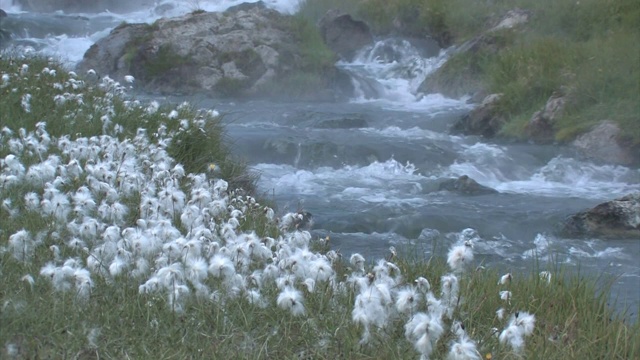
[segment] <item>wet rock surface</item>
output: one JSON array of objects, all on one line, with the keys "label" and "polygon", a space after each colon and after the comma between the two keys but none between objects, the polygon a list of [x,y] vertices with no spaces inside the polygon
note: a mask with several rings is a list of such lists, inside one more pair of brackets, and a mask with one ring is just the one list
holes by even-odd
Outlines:
[{"label": "wet rock surface", "polygon": [[620,198],[602,203],[588,210],[569,216],[560,226],[560,232],[563,236],[583,238],[590,237],[617,239],[635,239],[640,240],[640,191]]},{"label": "wet rock surface", "polygon": [[351,15],[344,13],[337,9],[332,9],[327,12],[324,17],[319,20],[319,29],[322,37],[325,43],[344,60],[348,61],[352,61],[357,51],[364,47],[373,43],[373,37],[368,26],[365,22],[353,19]]},{"label": "wet rock surface", "polygon": [[439,184],[439,189],[440,191],[444,190],[457,193],[463,195],[469,195],[473,196],[477,195],[494,194],[499,192],[494,189],[481,185],[471,178],[466,175],[463,175],[458,178],[445,180]]},{"label": "wet rock surface", "polygon": [[481,104],[469,113],[465,115],[452,126],[451,131],[453,133],[460,133],[470,135],[479,135],[488,138],[494,138],[506,121],[502,115],[496,109],[498,101],[499,101],[502,95],[500,94],[491,94],[485,98]]},{"label": "wet rock surface", "polygon": [[631,165],[640,163],[640,149],[637,147],[625,146],[621,130],[615,122],[606,120],[599,123],[588,132],[581,135],[572,142],[572,146],[577,149],[579,153],[588,159],[606,163],[625,165]]}]

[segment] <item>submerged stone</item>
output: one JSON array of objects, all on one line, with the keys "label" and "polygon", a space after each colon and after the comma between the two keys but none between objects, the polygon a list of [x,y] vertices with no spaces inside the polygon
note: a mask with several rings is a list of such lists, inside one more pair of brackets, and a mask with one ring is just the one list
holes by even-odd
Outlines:
[{"label": "submerged stone", "polygon": [[439,191],[444,190],[457,193],[464,195],[477,195],[494,194],[499,192],[496,190],[478,183],[474,180],[466,175],[462,175],[459,178],[446,180],[439,184]]}]

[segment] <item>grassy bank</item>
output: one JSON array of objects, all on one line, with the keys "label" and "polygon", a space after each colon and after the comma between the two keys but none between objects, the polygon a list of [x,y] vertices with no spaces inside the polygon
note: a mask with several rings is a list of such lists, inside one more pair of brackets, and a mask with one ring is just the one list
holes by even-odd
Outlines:
[{"label": "grassy bank", "polygon": [[[461,53],[442,68],[438,86],[430,88],[456,95],[469,89],[483,88],[490,93],[504,93],[500,106],[502,112],[509,121],[503,129],[503,135],[522,138],[524,126],[534,112],[540,109],[554,92],[562,92],[568,95],[569,103],[563,115],[554,125],[557,141],[568,141],[600,120],[608,119],[617,122],[631,144],[640,145],[640,49],[637,45],[640,41],[640,7],[635,0],[569,0],[547,1],[523,0],[512,1],[436,0],[353,0],[339,6],[369,23],[375,33],[382,35],[396,33],[412,36],[432,36],[444,46],[459,45],[477,36],[495,24],[508,11],[518,8],[531,12],[529,23],[511,30],[503,30],[490,35],[492,45],[478,51]],[[312,17],[337,4],[330,0],[308,0],[300,12]]]},{"label": "grassy bank", "polygon": [[598,280],[564,273],[561,267],[533,269],[531,273],[504,277],[490,269],[475,268],[482,261],[473,257],[473,236],[459,238],[446,259],[413,257],[400,252],[380,262],[355,256],[343,259],[330,246],[330,239],[312,239],[309,233],[299,229],[304,220],[297,214],[283,214],[277,219],[273,210],[239,188],[246,175],[232,162],[222,143],[222,131],[215,111],[197,111],[184,104],[171,109],[124,99],[126,87],[106,79],[91,82],[44,60],[4,56],[0,61],[0,105],[2,120],[0,143],[0,350],[1,358],[121,358],[150,359],[189,358],[314,358],[383,359],[428,357],[458,359],[563,359],[572,358],[631,359],[640,356],[639,325],[628,325],[606,305],[606,296],[597,293]]}]

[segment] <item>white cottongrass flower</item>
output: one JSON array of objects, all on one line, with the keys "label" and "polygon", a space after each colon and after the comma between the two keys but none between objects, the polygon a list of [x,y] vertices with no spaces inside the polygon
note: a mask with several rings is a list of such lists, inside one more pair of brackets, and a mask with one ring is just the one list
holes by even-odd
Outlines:
[{"label": "white cottongrass flower", "polygon": [[21,347],[15,343],[11,343],[7,342],[5,346],[5,351],[8,356],[13,359],[17,359],[19,356],[21,352]]},{"label": "white cottongrass flower", "polygon": [[306,288],[309,293],[313,293],[315,290],[316,281],[315,280],[311,278],[308,278],[304,280],[303,283],[306,287]]},{"label": "white cottongrass flower", "polygon": [[125,82],[129,83],[131,83],[129,84],[134,83],[135,79],[133,76],[129,75],[125,75],[124,78]]},{"label": "white cottongrass flower", "polygon": [[253,290],[248,290],[245,294],[245,299],[250,303],[260,308],[264,309],[268,307],[268,303],[262,296],[258,290],[252,289]]},{"label": "white cottongrass flower", "polygon": [[74,270],[73,276],[75,280],[76,294],[76,299],[82,303],[86,304],[90,298],[92,287],[93,289],[94,284],[91,278],[89,270],[82,268]]},{"label": "white cottongrass flower", "polygon": [[421,299],[421,295],[416,289],[412,287],[408,287],[403,289],[398,292],[397,299],[395,303],[397,309],[399,313],[412,315],[417,309]]},{"label": "white cottongrass flower", "polygon": [[456,335],[456,339],[452,341],[449,346],[449,351],[445,360],[481,360],[482,358],[477,349],[476,344],[466,333],[459,322],[455,321],[452,325],[452,332]]},{"label": "white cottongrass flower", "polygon": [[499,338],[500,343],[507,344],[511,346],[516,352],[520,352],[524,346],[524,337],[532,335],[535,325],[535,316],[526,312],[516,312],[510,319],[505,329],[500,333]]},{"label": "white cottongrass flower", "polygon": [[449,274],[441,277],[441,301],[447,316],[451,318],[456,307],[458,303],[459,285],[458,279],[454,274]]},{"label": "white cottongrass flower", "polygon": [[503,320],[506,312],[507,311],[503,308],[501,308],[496,311],[496,316],[497,316],[499,320]]},{"label": "white cottongrass flower", "polygon": [[152,101],[148,106],[146,109],[147,114],[154,114],[159,110],[160,104],[156,101]]},{"label": "white cottongrass flower", "polygon": [[318,281],[329,281],[334,276],[334,272],[330,264],[326,259],[322,258],[318,258],[311,262],[309,267],[310,277]]},{"label": "white cottongrass flower", "polygon": [[101,329],[99,328],[91,328],[87,333],[87,340],[89,347],[93,349],[97,349],[98,347],[98,340],[101,334]]},{"label": "white cottongrass flower", "polygon": [[28,231],[22,229],[9,237],[8,246],[9,251],[11,252],[15,259],[24,262],[29,262],[34,254],[35,250],[36,243]]},{"label": "white cottongrass flower", "polygon": [[235,267],[233,263],[229,258],[225,256],[220,254],[216,254],[211,258],[210,263],[208,270],[214,277],[230,277],[236,273]]},{"label": "white cottongrass flower", "polygon": [[378,328],[383,328],[385,325],[388,318],[388,310],[378,296],[371,296],[367,293],[360,293],[355,300],[355,305],[352,311],[352,321],[363,326],[363,334],[360,343],[365,344],[369,342],[371,335],[371,327],[372,325]]},{"label": "white cottongrass flower", "polygon": [[434,318],[425,313],[417,313],[412,317],[410,321],[405,324],[405,338],[413,344],[415,349],[421,354],[421,358],[428,359],[431,354],[436,343],[444,331],[439,318]]},{"label": "white cottongrass flower", "polygon": [[429,282],[426,278],[422,277],[419,277],[414,281],[419,290],[426,293],[427,292],[431,289],[431,286]]},{"label": "white cottongrass flower", "polygon": [[499,294],[501,299],[508,302],[511,299],[512,295],[511,291],[500,291],[500,293]]},{"label": "white cottongrass flower", "polygon": [[24,94],[21,99],[21,105],[23,109],[26,113],[30,113],[31,111],[31,103],[32,95],[30,94]]},{"label": "white cottongrass flower", "polygon": [[513,278],[511,273],[507,273],[502,276],[498,282],[498,285],[503,285],[510,284]]},{"label": "white cottongrass flower", "polygon": [[38,194],[34,192],[30,192],[24,195],[24,199],[25,207],[30,211],[36,211],[39,209],[41,200]]},{"label": "white cottongrass flower", "polygon": [[181,283],[184,278],[184,274],[183,267],[182,263],[177,262],[163,267],[158,270],[156,274],[159,280],[161,285],[168,289],[172,288],[177,283]]},{"label": "white cottongrass flower", "polygon": [[549,285],[551,282],[552,276],[551,272],[547,271],[543,271],[539,273],[539,276],[541,280],[546,281]]},{"label": "white cottongrass flower", "polygon": [[0,88],[3,88],[9,85],[10,81],[10,76],[7,74],[3,74],[1,78],[2,81],[0,85]]},{"label": "white cottongrass flower", "polygon": [[361,273],[364,273],[364,269],[365,261],[364,257],[358,253],[355,253],[351,255],[350,259],[350,263],[355,269],[357,271]]},{"label": "white cottongrass flower", "polygon": [[524,345],[524,339],[520,330],[516,325],[509,325],[499,334],[499,342],[503,344],[507,344],[512,347],[514,351],[519,352],[523,349]]},{"label": "white cottongrass flower", "polygon": [[32,290],[35,282],[35,281],[33,277],[29,274],[22,276],[20,280],[23,281],[27,282],[30,286],[30,287]]},{"label": "white cottongrass flower", "polygon": [[471,243],[470,241],[466,241],[464,244],[460,245],[454,246],[449,250],[448,255],[447,262],[451,269],[455,272],[462,272],[473,262],[474,256]]},{"label": "white cottongrass flower", "polygon": [[511,318],[510,322],[518,326],[521,330],[524,335],[528,336],[532,334],[535,326],[535,315],[531,314],[527,312],[516,312]]},{"label": "white cottongrass flower", "polygon": [[199,284],[207,278],[208,274],[208,268],[209,264],[207,262],[204,258],[197,256],[199,257],[191,257],[187,259],[186,264],[186,278],[193,284]]},{"label": "white cottongrass flower", "polygon": [[300,291],[292,287],[287,287],[278,295],[277,302],[277,306],[285,310],[290,310],[291,314],[295,316],[304,315],[305,309],[303,301],[303,297]]}]

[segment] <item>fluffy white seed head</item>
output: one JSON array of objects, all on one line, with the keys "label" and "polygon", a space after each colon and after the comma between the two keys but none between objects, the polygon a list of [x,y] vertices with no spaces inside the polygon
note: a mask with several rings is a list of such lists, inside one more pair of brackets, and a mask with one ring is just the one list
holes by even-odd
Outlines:
[{"label": "fluffy white seed head", "polygon": [[286,287],[279,295],[277,299],[277,306],[285,310],[290,310],[291,314],[295,316],[304,315],[305,309],[302,295],[300,291],[292,287]]}]

